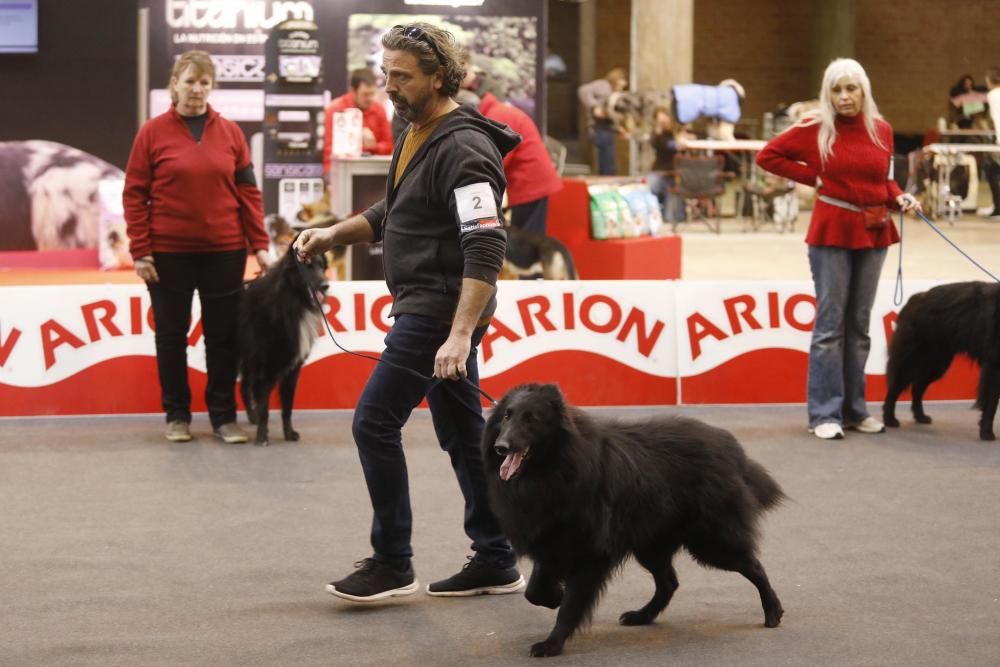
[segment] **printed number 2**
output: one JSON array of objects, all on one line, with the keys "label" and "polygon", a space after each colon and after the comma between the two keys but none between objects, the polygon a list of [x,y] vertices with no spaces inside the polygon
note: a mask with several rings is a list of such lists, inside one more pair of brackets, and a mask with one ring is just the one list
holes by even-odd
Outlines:
[{"label": "printed number 2", "polygon": [[481,209],[482,207],[482,200],[480,196],[474,194],[473,199],[474,204],[473,207],[475,209]]}]

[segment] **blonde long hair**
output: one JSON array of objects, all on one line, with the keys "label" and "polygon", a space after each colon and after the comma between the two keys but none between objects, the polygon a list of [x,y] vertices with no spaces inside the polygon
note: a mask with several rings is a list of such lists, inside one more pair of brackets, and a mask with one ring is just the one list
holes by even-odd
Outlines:
[{"label": "blonde long hair", "polygon": [[833,106],[831,91],[836,82],[845,77],[859,85],[863,92],[862,111],[867,132],[873,143],[881,148],[886,149],[877,132],[877,121],[882,118],[872,95],[870,81],[863,67],[856,60],[845,58],[833,60],[825,70],[819,96],[819,105],[817,109],[807,112],[795,126],[808,126],[819,124],[818,144],[821,160],[825,163],[833,154],[833,146],[837,137],[835,122],[836,113]]}]

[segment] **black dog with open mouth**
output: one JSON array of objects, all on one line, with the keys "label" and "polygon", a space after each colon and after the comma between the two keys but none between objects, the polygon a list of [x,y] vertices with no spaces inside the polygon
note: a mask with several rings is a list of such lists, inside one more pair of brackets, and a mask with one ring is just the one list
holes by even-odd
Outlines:
[{"label": "black dog with open mouth", "polygon": [[483,456],[491,506],[518,554],[533,559],[534,566],[525,595],[531,603],[560,610],[549,638],[530,647],[535,657],[559,655],[566,640],[589,618],[610,577],[630,554],[654,576],[655,592],[645,607],[621,614],[620,622],[625,625],[649,624],[666,607],[679,584],[671,560],[682,546],[701,564],[740,573],[758,587],[767,627],[777,627],[784,611],[757,556],[757,524],[760,513],[778,504],[786,495],[763,467],[749,458],[731,433],[690,418],[665,416],[633,421],[594,417],[568,405],[555,385],[524,385],[511,390],[489,415],[484,433]]}]

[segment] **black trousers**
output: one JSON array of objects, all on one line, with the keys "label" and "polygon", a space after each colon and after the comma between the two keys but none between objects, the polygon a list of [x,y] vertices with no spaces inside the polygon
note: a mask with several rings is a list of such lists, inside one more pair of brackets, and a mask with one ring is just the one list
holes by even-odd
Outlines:
[{"label": "black trousers", "polygon": [[548,196],[539,199],[512,206],[511,209],[511,225],[516,228],[541,234],[546,234],[546,226],[548,206]]},{"label": "black trousers", "polygon": [[188,380],[187,355],[187,335],[190,325],[193,294],[196,288],[199,294],[206,357],[207,379],[205,397],[212,428],[236,420],[235,385],[238,366],[238,311],[246,262],[246,250],[192,253],[154,253],[155,266],[159,277],[159,283],[147,283],[154,315],[157,362],[163,408],[168,422],[176,420],[191,422],[191,392]]},{"label": "black trousers", "polygon": [[1000,214],[1000,155],[987,155],[984,166],[993,201],[993,208],[992,215]]}]

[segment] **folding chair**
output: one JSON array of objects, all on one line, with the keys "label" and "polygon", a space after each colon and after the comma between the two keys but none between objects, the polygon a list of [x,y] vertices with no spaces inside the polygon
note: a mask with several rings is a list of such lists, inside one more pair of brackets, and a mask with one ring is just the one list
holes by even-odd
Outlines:
[{"label": "folding chair", "polygon": [[[724,158],[720,155],[705,156],[678,154],[674,158],[675,185],[670,188],[671,193],[684,199],[686,210],[686,222],[700,221],[716,234],[721,233],[721,219],[718,198],[725,192]],[[672,228],[675,233],[680,222],[673,222]]]}]

